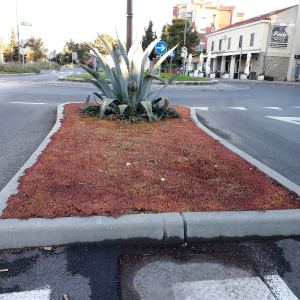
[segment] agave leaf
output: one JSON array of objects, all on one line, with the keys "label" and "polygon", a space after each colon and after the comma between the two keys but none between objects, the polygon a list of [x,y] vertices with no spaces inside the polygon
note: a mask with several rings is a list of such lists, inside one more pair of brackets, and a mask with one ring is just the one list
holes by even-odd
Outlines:
[{"label": "agave leaf", "polygon": [[84,78],[84,80],[92,84],[98,88],[100,91],[101,89],[102,94],[107,97],[107,95],[106,95],[104,90],[103,90],[101,85],[97,80],[86,78]]},{"label": "agave leaf", "polygon": [[145,95],[145,99],[149,98],[150,96],[157,93],[157,91],[148,91],[146,97]]},{"label": "agave leaf", "polygon": [[80,63],[78,63],[80,66],[90,74],[98,81],[102,88],[101,90],[106,96],[111,98],[115,98],[116,96],[109,86],[106,81],[100,74],[89,68],[85,66]]},{"label": "agave leaf", "polygon": [[159,91],[152,101],[152,102],[159,97],[159,96],[162,92],[168,85],[172,83],[172,81],[176,79],[176,78],[182,74],[182,70],[181,72],[179,72],[170,78],[161,90],[159,90]]},{"label": "agave leaf", "polygon": [[148,55],[148,57],[156,45],[161,39],[161,37],[159,37],[156,39],[151,43],[149,45],[145,50],[144,53],[148,53],[146,52],[150,53]]},{"label": "agave leaf", "polygon": [[128,105],[118,105],[120,111],[120,115],[122,116],[126,108],[130,106]]},{"label": "agave leaf", "polygon": [[119,81],[120,80],[116,77],[115,72],[113,69],[103,56],[99,53],[99,55],[97,56],[87,52],[85,53],[96,59],[97,62],[103,70],[110,80],[114,90],[116,90],[116,94],[121,94],[121,87]]},{"label": "agave leaf", "polygon": [[142,100],[143,102],[146,98],[146,96],[151,85],[153,80],[153,76],[151,75],[146,75],[144,78],[141,90],[140,89],[140,94],[137,102],[136,103],[136,107]]},{"label": "agave leaf", "polygon": [[156,72],[156,71],[163,61],[168,57],[170,53],[172,53],[174,49],[179,45],[177,43],[177,45],[165,53],[158,61],[155,65],[150,74],[150,75],[154,75]]},{"label": "agave leaf", "polygon": [[150,122],[152,122],[152,118],[153,119],[157,121],[159,121],[156,115],[153,114],[152,109],[152,105],[150,101],[141,101],[140,103],[143,105],[147,112]]},{"label": "agave leaf", "polygon": [[[92,92],[90,92],[86,99],[86,107],[89,107],[89,104],[90,96],[93,94],[100,98],[102,101],[103,99],[100,94]],[[98,104],[96,100],[95,100],[97,104]]]},{"label": "agave leaf", "polygon": [[167,82],[159,75],[153,75],[152,74],[153,78],[155,78],[160,81],[163,82]]},{"label": "agave leaf", "polygon": [[120,83],[122,92],[123,92],[123,102],[127,103],[128,104],[130,103],[128,97],[128,93],[127,89],[129,81],[129,73],[127,67],[127,66],[123,57],[114,44],[113,46],[113,52],[115,64],[116,69]]},{"label": "agave leaf", "polygon": [[97,33],[98,36],[103,43],[106,47],[112,57],[113,57],[113,50],[109,44],[102,36],[103,35],[100,35]]},{"label": "agave leaf", "polygon": [[102,102],[101,108],[99,113],[99,117],[100,121],[102,119],[107,108],[107,107],[111,105],[111,104],[115,106],[115,105],[119,105],[121,104],[119,100],[117,99],[104,99]]}]

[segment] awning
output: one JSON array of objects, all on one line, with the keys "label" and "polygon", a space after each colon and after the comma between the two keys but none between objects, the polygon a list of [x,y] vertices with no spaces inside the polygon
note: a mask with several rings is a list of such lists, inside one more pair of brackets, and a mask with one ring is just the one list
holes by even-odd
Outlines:
[{"label": "awning", "polygon": [[[241,51],[233,51],[235,52],[230,52],[218,53],[217,56],[225,56],[240,55],[241,53]],[[262,51],[260,50],[244,50],[243,49],[242,54],[246,54],[250,53],[252,54],[259,53]]]}]

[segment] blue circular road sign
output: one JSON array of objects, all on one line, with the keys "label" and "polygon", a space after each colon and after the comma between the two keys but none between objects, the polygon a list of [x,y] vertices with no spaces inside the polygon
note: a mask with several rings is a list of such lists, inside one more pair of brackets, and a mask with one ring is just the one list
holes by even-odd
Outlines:
[{"label": "blue circular road sign", "polygon": [[167,50],[167,46],[165,42],[160,41],[160,42],[157,43],[155,47],[156,52],[159,54],[164,54]]}]

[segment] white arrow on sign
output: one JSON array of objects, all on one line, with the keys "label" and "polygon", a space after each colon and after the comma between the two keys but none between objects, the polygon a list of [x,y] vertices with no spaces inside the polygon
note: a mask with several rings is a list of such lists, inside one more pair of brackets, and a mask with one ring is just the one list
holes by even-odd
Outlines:
[{"label": "white arrow on sign", "polygon": [[156,47],[157,49],[162,50],[162,53],[164,51],[166,47],[162,44],[161,47]]}]

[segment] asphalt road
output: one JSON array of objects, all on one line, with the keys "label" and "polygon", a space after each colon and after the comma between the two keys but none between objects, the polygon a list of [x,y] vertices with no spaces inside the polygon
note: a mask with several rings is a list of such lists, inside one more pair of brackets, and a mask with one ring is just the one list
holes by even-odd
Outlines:
[{"label": "asphalt road", "polygon": [[[232,300],[237,299],[242,300],[297,300],[300,295],[300,265],[299,261],[300,249],[300,239],[282,239],[278,240],[244,241],[240,242],[216,242],[171,246],[140,246],[121,245],[117,246],[81,245],[69,247],[53,247],[50,251],[42,248],[0,252],[0,270],[8,270],[0,273],[0,299],[44,300],[49,299],[45,296],[33,297],[32,292],[47,293],[51,300],[63,299],[64,294],[71,300],[112,300],[116,299],[133,300],[137,299],[148,300],[180,300],[184,299],[195,300]],[[7,298],[12,293],[16,293],[13,298]]]}]

